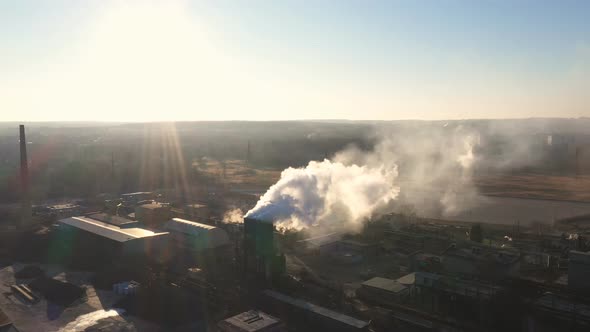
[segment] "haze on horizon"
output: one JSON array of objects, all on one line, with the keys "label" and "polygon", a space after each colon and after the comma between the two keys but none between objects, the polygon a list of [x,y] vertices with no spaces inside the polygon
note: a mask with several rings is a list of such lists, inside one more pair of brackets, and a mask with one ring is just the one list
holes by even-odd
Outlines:
[{"label": "haze on horizon", "polygon": [[298,1],[43,1],[0,1],[0,121],[143,121],[340,119],[364,120],[559,117],[590,117],[590,26],[590,1],[574,1],[326,1],[306,3]]}]

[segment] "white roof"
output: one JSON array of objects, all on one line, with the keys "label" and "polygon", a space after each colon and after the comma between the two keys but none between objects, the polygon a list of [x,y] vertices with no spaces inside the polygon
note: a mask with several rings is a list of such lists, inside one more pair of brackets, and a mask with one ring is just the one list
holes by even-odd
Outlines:
[{"label": "white roof", "polygon": [[140,228],[121,228],[110,224],[86,217],[79,216],[77,217],[72,217],[60,220],[59,222],[88,232],[120,242],[126,242],[135,239],[149,237],[164,234],[166,233],[155,233],[155,232]]},{"label": "white roof", "polygon": [[227,234],[223,229],[213,226],[195,222],[179,218],[174,218],[166,223],[165,228],[167,231],[181,233],[196,237],[200,248],[213,248],[225,245],[229,243],[229,239]]},{"label": "white roof", "polygon": [[390,292],[397,293],[405,290],[407,287],[400,283],[395,280],[388,279],[386,278],[376,277],[362,283],[362,285],[366,287],[370,287],[384,290]]}]

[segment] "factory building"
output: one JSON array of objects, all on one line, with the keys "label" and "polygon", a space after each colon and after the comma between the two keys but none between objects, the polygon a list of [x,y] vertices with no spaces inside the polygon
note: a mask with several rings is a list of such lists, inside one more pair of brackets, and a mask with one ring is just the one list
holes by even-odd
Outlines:
[{"label": "factory building", "polygon": [[251,310],[226,319],[218,323],[218,327],[221,332],[278,332],[285,331],[285,327],[279,319],[260,311],[255,310]]},{"label": "factory building", "polygon": [[166,223],[164,227],[165,230],[170,232],[173,239],[178,242],[182,246],[190,250],[196,251],[200,251],[208,249],[213,249],[225,246],[229,244],[229,239],[227,234],[223,229],[213,226],[178,218],[173,218]]},{"label": "factory building", "polygon": [[270,290],[264,290],[264,294],[269,306],[280,317],[285,317],[286,323],[290,325],[302,325],[311,330],[332,331],[368,331],[369,323],[334,311],[303,300],[293,298],[278,292]]},{"label": "factory building", "polygon": [[[482,313],[489,312],[490,301],[500,292],[503,291],[501,287],[489,284],[447,276],[423,272],[416,272],[412,276],[408,276],[406,286],[411,288],[412,300],[417,306],[429,312],[445,316],[453,317],[462,321],[474,321],[485,322],[488,326],[492,323],[487,321],[491,316],[482,316]],[[397,281],[403,283],[404,276]],[[413,278],[413,286],[410,282]]]},{"label": "factory building", "polygon": [[114,215],[103,213],[94,213],[96,214],[91,214],[86,217],[103,222],[120,228],[140,228],[140,223],[137,221]]},{"label": "factory building", "polygon": [[571,250],[569,253],[568,283],[568,288],[573,292],[583,293],[588,294],[590,291],[590,252],[583,252]]},{"label": "factory building", "polygon": [[210,216],[210,212],[208,206],[203,204],[189,204],[185,206],[185,213],[192,218],[198,220],[208,220]]},{"label": "factory building", "polygon": [[590,331],[590,305],[586,302],[580,302],[579,299],[574,299],[570,297],[547,292],[533,302],[533,314],[531,318],[526,321],[528,331],[537,331],[537,327],[546,328],[549,330],[557,331],[567,329],[571,331]]},{"label": "factory building", "polygon": [[81,207],[76,204],[69,203],[65,204],[52,205],[46,207],[49,214],[56,217],[57,219],[61,219],[70,217],[78,215],[81,213]]},{"label": "factory building", "polygon": [[158,228],[160,227],[171,218],[171,210],[169,205],[155,202],[151,202],[153,203],[140,205],[135,208],[135,219],[137,220],[146,227],[151,228]]},{"label": "factory building", "polygon": [[178,218],[173,218],[164,224],[164,229],[170,233],[170,237],[169,248],[176,263],[181,267],[200,265],[213,266],[218,263],[226,262],[231,250],[230,242],[227,233],[223,229],[213,226]]},{"label": "factory building", "polygon": [[442,253],[441,258],[442,267],[446,273],[461,276],[476,276],[481,278],[497,280],[518,276],[520,271],[520,254],[503,250],[499,250],[485,247],[475,246],[471,248],[457,248],[454,244]]},{"label": "factory building", "polygon": [[194,203],[196,204],[190,204],[186,205],[182,208],[171,208],[171,216],[177,218],[192,220],[198,220],[202,222],[208,222],[210,219],[210,211],[208,206],[204,204]]},{"label": "factory building", "polygon": [[306,253],[319,253],[321,248],[331,244],[342,239],[342,234],[338,232],[333,232],[331,233],[325,234],[297,241],[296,247],[299,252]]},{"label": "factory building", "polygon": [[63,264],[72,264],[87,267],[98,267],[118,261],[123,261],[140,264],[146,260],[155,259],[165,244],[167,239],[168,233],[158,233],[140,228],[122,228],[93,218],[80,216],[63,219],[59,221],[57,231],[49,246],[49,255],[51,260]]},{"label": "factory building", "polygon": [[357,290],[357,295],[372,302],[383,304],[389,304],[402,302],[408,295],[409,297],[410,288],[396,280],[378,277],[375,277],[362,283],[361,288]]},{"label": "factory building", "polygon": [[246,272],[266,279],[271,280],[273,276],[282,274],[285,270],[285,257],[277,252],[274,240],[274,227],[272,222],[265,221],[249,218],[244,218],[244,250],[243,254],[244,266]]},{"label": "factory building", "polygon": [[153,199],[155,195],[151,192],[135,192],[131,193],[121,194],[122,203],[127,206],[132,206],[136,205],[140,202]]}]

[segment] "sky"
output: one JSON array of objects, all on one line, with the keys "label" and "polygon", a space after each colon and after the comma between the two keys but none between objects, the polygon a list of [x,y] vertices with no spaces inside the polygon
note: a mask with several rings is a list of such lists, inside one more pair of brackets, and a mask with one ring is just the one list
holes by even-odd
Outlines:
[{"label": "sky", "polygon": [[153,121],[341,119],[364,120],[571,117],[590,117],[590,1],[499,0],[359,1],[268,1],[264,0],[218,1],[30,0],[0,0],[0,121]]}]

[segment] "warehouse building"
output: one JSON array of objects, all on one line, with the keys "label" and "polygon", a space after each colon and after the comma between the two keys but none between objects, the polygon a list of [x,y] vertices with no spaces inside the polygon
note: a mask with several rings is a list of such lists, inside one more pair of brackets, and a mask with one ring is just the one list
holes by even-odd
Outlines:
[{"label": "warehouse building", "polygon": [[169,249],[176,263],[183,268],[187,266],[204,265],[211,266],[216,263],[227,261],[227,257],[231,257],[231,245],[227,233],[221,228],[192,221],[178,218],[173,218],[164,224],[164,228],[170,235]]},{"label": "warehouse building", "polygon": [[112,225],[121,228],[139,228],[140,226],[139,222],[119,216],[103,213],[97,213],[91,214],[86,216],[86,217]]},{"label": "warehouse building", "polygon": [[227,234],[223,229],[213,226],[179,218],[173,218],[166,223],[164,227],[165,230],[171,232],[172,238],[180,243],[180,245],[188,249],[196,251],[218,248],[229,245],[229,238]]},{"label": "warehouse building", "polygon": [[126,261],[132,263],[140,263],[156,256],[166,244],[168,233],[158,233],[140,228],[123,228],[88,217],[78,216],[60,220],[54,237],[49,250],[50,258],[59,263],[90,267],[99,267],[117,261]]}]

